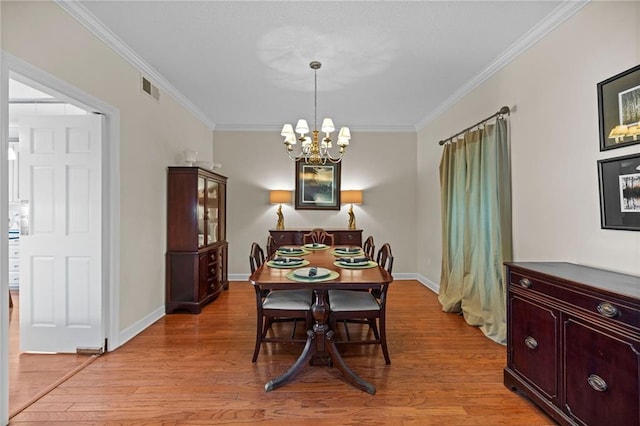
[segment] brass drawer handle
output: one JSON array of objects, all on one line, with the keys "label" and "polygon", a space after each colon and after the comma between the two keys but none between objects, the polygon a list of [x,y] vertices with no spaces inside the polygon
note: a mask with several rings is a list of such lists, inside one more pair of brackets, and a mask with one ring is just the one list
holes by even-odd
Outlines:
[{"label": "brass drawer handle", "polygon": [[535,349],[538,347],[538,343],[533,337],[529,336],[525,338],[525,345],[530,349]]},{"label": "brass drawer handle", "polygon": [[607,385],[604,379],[595,374],[591,374],[588,378],[587,381],[592,388],[597,391],[602,392],[606,391],[607,389]]},{"label": "brass drawer handle", "polygon": [[525,278],[521,278],[519,282],[519,283],[522,287],[527,288],[531,287],[532,283],[529,279]]},{"label": "brass drawer handle", "polygon": [[601,302],[597,307],[597,311],[602,315],[608,318],[613,318],[619,315],[619,311],[615,306],[610,303],[606,302]]}]

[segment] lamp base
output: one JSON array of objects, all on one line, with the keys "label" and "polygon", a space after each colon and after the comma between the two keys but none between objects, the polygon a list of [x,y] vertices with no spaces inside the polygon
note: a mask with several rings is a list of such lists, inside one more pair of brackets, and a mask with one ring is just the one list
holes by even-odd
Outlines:
[{"label": "lamp base", "polygon": [[353,212],[353,204],[351,204],[351,205],[348,212],[349,217],[348,228],[349,230],[353,230],[356,229],[356,222],[355,215]]},{"label": "lamp base", "polygon": [[277,211],[277,215],[278,219],[276,227],[277,230],[283,230],[285,229],[284,224],[284,219],[281,208],[281,204],[280,204]]}]

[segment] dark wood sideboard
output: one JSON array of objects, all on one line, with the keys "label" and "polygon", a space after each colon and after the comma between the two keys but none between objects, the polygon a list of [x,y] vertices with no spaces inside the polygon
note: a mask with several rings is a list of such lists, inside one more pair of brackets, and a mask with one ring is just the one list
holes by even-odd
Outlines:
[{"label": "dark wood sideboard", "polygon": [[507,299],[507,365],[504,371],[504,385],[514,390],[518,390],[527,396],[557,422],[563,425],[640,425],[640,277],[612,272],[569,263],[545,262],[506,263],[508,280]]},{"label": "dark wood sideboard", "polygon": [[[303,245],[303,235],[310,232],[313,229],[309,228],[307,229],[288,229],[282,230],[270,229],[269,232],[278,247],[285,245]],[[362,246],[362,229],[325,229],[326,232],[334,235],[334,241],[336,245],[353,245]]]},{"label": "dark wood sideboard", "polygon": [[167,218],[166,287],[165,312],[187,311],[193,313],[200,313],[203,306],[216,298],[224,289],[228,289],[228,243],[226,239],[226,177],[198,167],[168,167]]}]

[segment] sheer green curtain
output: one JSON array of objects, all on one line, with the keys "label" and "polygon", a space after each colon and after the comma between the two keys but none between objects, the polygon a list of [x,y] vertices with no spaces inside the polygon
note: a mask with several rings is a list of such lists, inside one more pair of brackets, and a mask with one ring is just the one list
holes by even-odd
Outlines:
[{"label": "sheer green curtain", "polygon": [[440,164],[443,251],[439,298],[444,311],[462,313],[467,323],[479,327],[487,337],[501,344],[506,342],[505,282],[503,262],[512,260],[511,191],[508,124],[506,118],[498,118],[495,123],[464,134],[464,139],[445,145]]}]

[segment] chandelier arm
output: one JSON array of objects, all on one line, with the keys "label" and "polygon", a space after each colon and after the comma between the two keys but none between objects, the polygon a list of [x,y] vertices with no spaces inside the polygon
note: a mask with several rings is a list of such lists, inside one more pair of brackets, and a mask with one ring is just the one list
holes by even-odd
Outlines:
[{"label": "chandelier arm", "polygon": [[296,161],[304,157],[302,151],[300,154],[296,155],[292,155],[292,150],[290,150],[287,148],[285,148],[287,152],[288,156],[291,160]]},{"label": "chandelier arm", "polygon": [[333,163],[337,163],[341,161],[343,154],[344,153],[339,153],[337,157],[333,157],[329,151],[327,149],[326,154],[326,158]]}]

